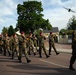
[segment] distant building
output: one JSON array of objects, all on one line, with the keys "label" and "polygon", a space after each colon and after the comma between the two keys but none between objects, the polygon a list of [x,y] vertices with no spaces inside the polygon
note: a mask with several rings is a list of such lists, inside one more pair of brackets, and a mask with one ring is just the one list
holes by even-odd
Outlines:
[{"label": "distant building", "polygon": [[72,41],[71,36],[65,35],[59,35],[59,31],[58,27],[52,27],[52,29],[50,30],[44,30],[44,35],[48,38],[50,32],[52,32],[54,34],[55,42],[60,43],[65,43],[63,44],[68,43],[72,43]]},{"label": "distant building", "polygon": [[47,37],[51,31],[53,34],[59,35],[59,31],[58,27],[52,27],[52,29],[50,30],[44,30],[44,33]]}]

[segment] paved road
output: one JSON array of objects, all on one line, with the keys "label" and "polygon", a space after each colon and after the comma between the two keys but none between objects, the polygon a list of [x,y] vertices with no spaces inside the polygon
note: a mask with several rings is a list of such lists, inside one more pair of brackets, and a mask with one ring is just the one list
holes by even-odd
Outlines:
[{"label": "paved road", "polygon": [[[5,56],[4,57],[1,53],[0,58],[0,75],[17,75],[15,74],[20,75],[76,75],[76,71],[71,71],[68,69],[70,57],[71,57],[71,54],[63,53],[58,54],[60,55],[55,55],[54,51],[53,53],[52,51],[52,55],[48,58],[45,57],[44,52],[42,56],[44,57],[40,58],[39,57],[38,53],[35,57],[33,54],[29,56],[31,60],[31,61],[32,62],[27,64],[24,56],[23,55],[22,62],[23,63],[19,63],[17,59],[17,58],[16,56],[14,60],[12,60],[11,57]],[[76,70],[76,62],[74,65],[74,66]]]},{"label": "paved road", "polygon": [[[57,51],[65,53],[72,53],[71,44],[65,44],[55,43],[55,48],[56,46]],[[47,50],[49,50],[49,47],[48,40],[45,40],[45,45]],[[52,50],[53,52],[53,49]]]}]

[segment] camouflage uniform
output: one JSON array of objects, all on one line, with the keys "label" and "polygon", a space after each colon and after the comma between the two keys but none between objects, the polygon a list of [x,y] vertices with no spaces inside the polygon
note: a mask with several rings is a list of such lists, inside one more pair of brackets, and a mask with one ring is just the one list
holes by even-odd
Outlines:
[{"label": "camouflage uniform", "polygon": [[42,58],[42,54],[41,56],[42,52],[42,48],[45,54],[47,59],[49,57],[46,52],[46,49],[44,44],[45,36],[44,37],[43,32],[40,32],[39,41],[39,57]]},{"label": "camouflage uniform", "polygon": [[0,37],[0,53],[2,53],[3,45],[4,44],[2,38],[1,34]]},{"label": "camouflage uniform", "polygon": [[32,50],[33,54],[36,55],[36,51],[34,45],[32,34],[30,34],[28,42],[29,52],[28,50],[29,55],[31,55],[30,51]]},{"label": "camouflage uniform", "polygon": [[6,56],[6,45],[5,40],[5,36],[3,36],[2,38],[4,45],[3,43],[3,48],[4,52],[3,50],[4,54],[3,52],[4,56]]},{"label": "camouflage uniform", "polygon": [[73,67],[73,65],[76,59],[76,30],[74,30],[74,32],[72,34],[72,55],[70,61],[69,69],[71,70],[75,70]]},{"label": "camouflage uniform", "polygon": [[49,55],[51,55],[51,52],[52,46],[57,56],[59,54],[56,49],[55,47],[54,38],[52,33],[50,33],[49,38]]},{"label": "camouflage uniform", "polygon": [[16,34],[13,36],[12,43],[13,48],[12,51],[12,59],[14,59],[14,55],[15,51],[18,57],[19,55],[19,40],[17,35]]},{"label": "camouflage uniform", "polygon": [[33,38],[34,46],[35,47],[37,52],[38,52],[37,45],[37,38],[35,34],[33,34]]},{"label": "camouflage uniform", "polygon": [[10,39],[7,35],[5,38],[5,47],[7,51],[9,53],[9,57],[11,55],[10,46]]},{"label": "camouflage uniform", "polygon": [[22,54],[23,52],[27,61],[27,63],[31,62],[31,60],[29,60],[28,55],[26,48],[26,38],[24,34],[25,33],[21,33],[21,36],[19,36],[19,57],[18,58],[20,63],[21,61]]}]

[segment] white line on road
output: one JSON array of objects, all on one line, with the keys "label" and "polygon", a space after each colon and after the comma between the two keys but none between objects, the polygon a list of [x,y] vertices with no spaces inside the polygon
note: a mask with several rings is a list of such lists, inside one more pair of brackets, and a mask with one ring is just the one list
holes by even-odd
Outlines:
[{"label": "white line on road", "polygon": [[51,64],[62,67],[67,68],[69,67],[61,65],[51,62],[41,59],[39,60],[50,64]]}]

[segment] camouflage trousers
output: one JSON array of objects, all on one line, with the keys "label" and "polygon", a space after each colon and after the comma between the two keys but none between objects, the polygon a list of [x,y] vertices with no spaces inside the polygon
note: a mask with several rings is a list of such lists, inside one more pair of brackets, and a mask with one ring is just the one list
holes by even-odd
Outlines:
[{"label": "camouflage trousers", "polygon": [[14,59],[14,55],[16,51],[16,55],[19,56],[19,46],[14,46],[12,49],[12,59]]},{"label": "camouflage trousers", "polygon": [[20,47],[19,50],[19,55],[18,60],[21,62],[22,55],[23,53],[27,61],[29,59],[28,55],[27,50],[26,48]]}]

